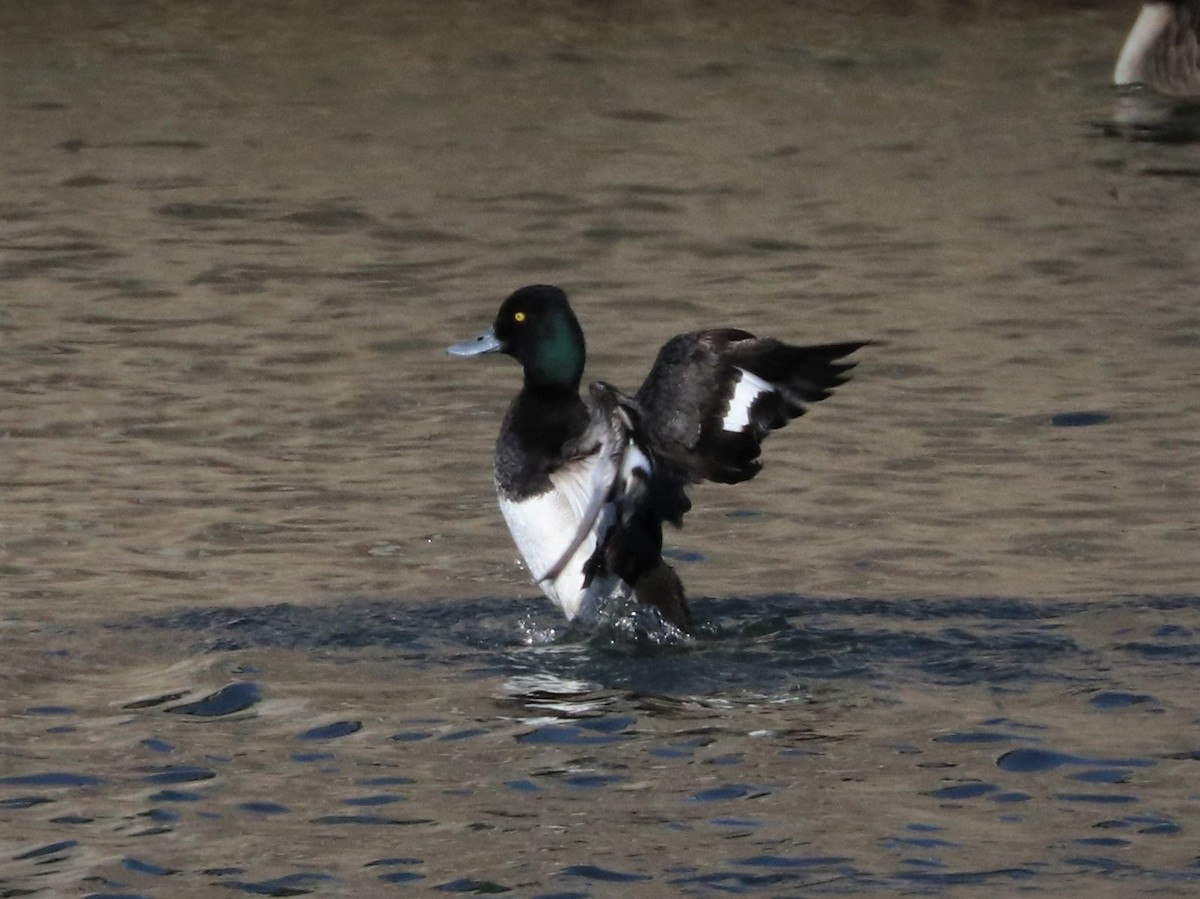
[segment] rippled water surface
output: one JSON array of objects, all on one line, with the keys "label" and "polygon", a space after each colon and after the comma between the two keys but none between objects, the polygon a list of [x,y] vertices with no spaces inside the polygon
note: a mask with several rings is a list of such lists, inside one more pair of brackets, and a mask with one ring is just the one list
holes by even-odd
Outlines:
[{"label": "rippled water surface", "polygon": [[[1111,93],[1106,81],[1135,3],[901,3],[521,5],[286,2],[252,5],[10,1],[0,5],[0,705],[0,896],[388,895],[407,889],[526,895],[1195,895],[1200,889],[1200,741],[1194,688],[1200,656],[1200,327],[1196,112]],[[491,497],[490,444],[520,372],[506,359],[449,360],[443,347],[478,331],[515,286],[547,280],[567,287],[589,337],[591,374],[633,388],[665,338],[700,325],[734,325],[799,341],[874,339],[848,386],[767,444],[762,475],[737,489],[704,486],[670,550],[702,622],[695,642],[665,645],[635,617],[586,633],[568,627],[526,581]]]}]

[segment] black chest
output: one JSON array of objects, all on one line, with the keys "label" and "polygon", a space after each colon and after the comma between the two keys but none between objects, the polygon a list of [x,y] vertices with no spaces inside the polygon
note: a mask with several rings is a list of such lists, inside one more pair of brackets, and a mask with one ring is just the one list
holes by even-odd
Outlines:
[{"label": "black chest", "polygon": [[585,432],[589,422],[589,412],[577,393],[555,394],[523,390],[514,400],[506,413],[496,445],[495,460],[495,476],[498,489],[507,499],[518,500],[543,493],[551,488],[550,474],[565,462],[564,445]]}]

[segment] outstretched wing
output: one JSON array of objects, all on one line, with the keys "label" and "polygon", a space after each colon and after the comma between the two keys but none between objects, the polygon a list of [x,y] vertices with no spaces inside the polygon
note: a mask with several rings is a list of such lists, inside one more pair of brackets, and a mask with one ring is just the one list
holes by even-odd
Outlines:
[{"label": "outstretched wing", "polygon": [[797,346],[733,329],[694,332],[674,337],[663,346],[648,376],[634,397],[656,456],[675,465],[687,479],[735,483],[752,478],[760,468],[761,443],[767,434],[806,412],[807,405],[827,398],[835,386],[844,383],[853,363],[840,361],[868,342]]}]

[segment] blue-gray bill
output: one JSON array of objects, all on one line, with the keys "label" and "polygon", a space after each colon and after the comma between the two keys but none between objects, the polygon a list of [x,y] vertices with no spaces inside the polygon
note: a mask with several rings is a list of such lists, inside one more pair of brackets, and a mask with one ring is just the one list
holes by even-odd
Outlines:
[{"label": "blue-gray bill", "polygon": [[455,356],[471,356],[495,352],[501,349],[502,344],[490,328],[473,338],[454,344],[447,348],[448,353]]}]

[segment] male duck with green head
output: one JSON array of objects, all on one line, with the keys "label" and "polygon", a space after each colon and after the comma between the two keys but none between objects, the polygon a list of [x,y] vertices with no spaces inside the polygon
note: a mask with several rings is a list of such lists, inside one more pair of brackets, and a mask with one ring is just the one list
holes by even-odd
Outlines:
[{"label": "male duck with green head", "polygon": [[865,344],[858,342],[799,347],[728,328],[677,335],[664,345],[643,385],[631,397],[602,382],[592,383],[587,401],[578,393],[585,363],[584,334],[561,288],[535,284],[516,291],[502,305],[490,330],[449,348],[451,354],[463,356],[500,352],[515,358],[523,367],[524,383],[503,420],[495,451],[495,480],[501,511],[537,586],[571,619],[594,620],[606,604],[633,598],[658,609],[665,621],[690,634],[693,624],[681,581],[661,557],[663,521],[679,526],[690,505],[684,487],[704,479],[731,484],[752,478],[759,470],[760,445],[766,434],[807,411],[804,404],[823,400],[854,365],[839,361]]}]

